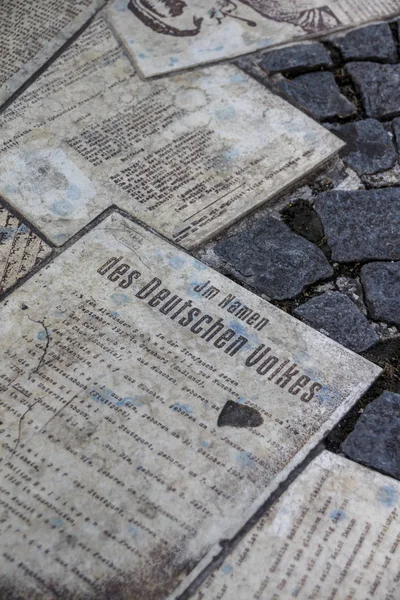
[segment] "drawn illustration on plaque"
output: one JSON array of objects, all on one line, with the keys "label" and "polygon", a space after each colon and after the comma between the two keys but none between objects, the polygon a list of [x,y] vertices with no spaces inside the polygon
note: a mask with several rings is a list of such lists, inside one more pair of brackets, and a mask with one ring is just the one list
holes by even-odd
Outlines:
[{"label": "drawn illustration on plaque", "polygon": [[195,36],[199,34],[205,18],[212,19],[219,25],[227,18],[235,19],[243,22],[250,27],[256,27],[257,23],[240,14],[240,6],[246,5],[267,19],[279,22],[285,22],[302,28],[305,33],[312,34],[337,27],[342,24],[330,7],[324,5],[318,8],[310,7],[310,0],[293,0],[289,3],[284,3],[280,0],[231,0],[217,0],[215,7],[208,9],[201,16],[197,13],[202,9],[190,7],[184,0],[129,0],[128,9],[147,26],[157,33],[179,37]]}]

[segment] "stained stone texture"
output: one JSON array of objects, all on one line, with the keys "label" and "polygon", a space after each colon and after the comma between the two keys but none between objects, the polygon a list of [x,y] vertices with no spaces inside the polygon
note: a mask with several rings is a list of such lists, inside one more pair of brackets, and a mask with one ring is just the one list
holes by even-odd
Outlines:
[{"label": "stained stone texture", "polygon": [[304,304],[294,310],[294,314],[313,327],[352,350],[356,352],[361,352],[369,348],[379,341],[379,337],[366,318],[352,301],[345,295],[339,292],[330,291],[313,298]]},{"label": "stained stone texture", "polygon": [[22,222],[5,208],[0,206],[0,294],[16,283],[21,278],[25,275],[50,254],[51,248],[44,242]]},{"label": "stained stone texture", "polygon": [[295,73],[299,71],[316,70],[321,67],[328,67],[332,65],[332,60],[329,52],[322,44],[315,42],[316,43],[297,45],[270,51],[263,56],[259,64],[263,69],[271,74],[279,72],[286,72]]},{"label": "stained stone texture", "polygon": [[380,262],[364,265],[361,271],[361,278],[364,290],[365,299],[370,316],[377,320],[382,320],[388,323],[393,324],[400,325],[400,262]]},{"label": "stained stone texture", "polygon": [[344,162],[356,172],[359,176],[378,173],[390,169],[396,164],[398,157],[392,141],[388,133],[380,122],[375,119],[366,119],[352,123],[330,126],[329,129],[348,144],[341,152]]},{"label": "stained stone texture", "polygon": [[115,0],[110,3],[109,19],[133,60],[138,65],[145,77],[149,77],[246,54],[253,51],[312,37],[321,36],[329,32],[347,29],[398,14],[399,8],[397,0],[381,0],[377,2],[359,0],[243,0],[239,2],[206,0],[177,1]]},{"label": "stained stone texture", "polygon": [[397,600],[400,596],[399,570],[400,484],[396,481],[334,454],[323,452],[302,472],[275,504],[256,521],[252,527],[192,596],[192,600],[294,600],[365,600],[375,598],[382,600]]},{"label": "stained stone texture", "polygon": [[396,478],[400,480],[400,395],[387,391],[367,406],[352,432],[341,446],[344,453],[351,459]]},{"label": "stained stone texture", "polygon": [[105,4],[105,0],[40,0],[36,1],[22,0],[2,0],[0,7],[0,105],[4,102],[15,92],[58,50]]},{"label": "stained stone texture", "polygon": [[317,72],[298,76],[294,79],[290,80],[284,79],[277,82],[276,86],[284,95],[290,99],[300,108],[306,111],[311,115],[318,120],[327,120],[340,117],[348,117],[352,115],[356,112],[356,107],[346,98],[342,95],[338,86],[332,73],[328,72]]},{"label": "stained stone texture", "polygon": [[367,60],[381,62],[394,63],[398,62],[398,54],[390,26],[386,23],[372,25],[349,32],[345,36],[336,38],[331,41],[339,48],[344,60],[354,60],[352,61]]},{"label": "stained stone texture", "polygon": [[188,248],[198,245],[313,171],[343,147],[343,142],[302,113],[231,64],[217,65],[151,81],[141,80],[104,18],[97,18],[0,117],[0,190],[8,202],[15,207],[56,245],[61,245],[111,205],[116,205]]},{"label": "stained stone texture", "polygon": [[386,118],[392,118],[400,115],[400,65],[379,64],[372,62],[356,62],[347,64],[346,68],[361,96],[365,111],[367,116],[379,119]]},{"label": "stained stone texture", "polygon": [[332,251],[332,260],[339,262],[352,262],[374,260],[400,260],[400,188],[386,188],[363,191],[330,191],[319,194],[315,202],[314,207],[322,221],[327,238],[327,242]]},{"label": "stained stone texture", "polygon": [[302,237],[294,233],[282,222],[272,217],[258,221],[254,227],[234,235],[216,244],[214,251],[226,261],[260,292],[273,299],[281,300],[295,297],[303,291],[305,287],[321,279],[329,277],[333,274],[333,269],[320,249]]},{"label": "stained stone texture", "polygon": [[393,129],[394,137],[398,152],[400,152],[400,118],[395,118],[392,123]]},{"label": "stained stone texture", "polygon": [[205,566],[221,549],[220,540],[231,539],[320,441],[339,422],[380,373],[380,369],[219,274],[149,230],[113,213],[16,290],[0,308],[1,449],[6,459],[0,488],[2,568],[0,586],[4,597],[25,600],[83,599],[110,600],[165,600],[181,582],[186,586],[197,566]]}]

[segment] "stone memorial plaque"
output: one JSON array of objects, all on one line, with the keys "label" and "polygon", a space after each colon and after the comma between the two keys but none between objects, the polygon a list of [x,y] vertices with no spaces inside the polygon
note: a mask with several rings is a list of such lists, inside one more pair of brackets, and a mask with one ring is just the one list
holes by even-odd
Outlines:
[{"label": "stone memorial plaque", "polygon": [[0,295],[9,288],[30,271],[45,258],[50,254],[51,250],[41,239],[22,222],[5,208],[0,206]]},{"label": "stone memorial plaque", "polygon": [[231,536],[357,400],[381,370],[254,295],[147,230],[114,213],[13,293],[1,308],[2,333],[0,370],[2,455],[0,497],[3,568],[0,583],[1,594],[31,600],[53,598],[156,600],[167,597],[216,548],[220,540]]},{"label": "stone memorial plaque", "polygon": [[103,18],[93,23],[85,32],[0,118],[2,137],[0,144],[0,189],[8,200],[56,244],[60,245],[110,205],[115,204],[159,230],[179,244],[190,247],[203,241],[316,168],[343,146],[343,142],[286,102],[272,94],[233,65],[224,65],[150,82],[140,80]]},{"label": "stone memorial plaque", "polygon": [[242,0],[235,2],[228,0],[193,0],[189,3],[178,0],[160,0],[154,3],[143,0],[115,0],[109,11],[110,22],[145,77],[149,77],[249,53],[259,49],[292,42],[299,39],[320,36],[330,31],[340,30],[396,15],[400,12],[400,0],[381,0],[377,2],[370,0]]},{"label": "stone memorial plaque", "polygon": [[194,600],[303,600],[373,600],[394,600],[400,597],[400,512],[400,483],[329,452],[323,452],[308,467],[274,506],[256,524],[227,558],[219,570],[210,576],[193,596]]},{"label": "stone memorial plaque", "polygon": [[105,4],[105,0],[2,0],[0,7],[0,53],[1,57],[0,72],[0,105],[4,102],[38,70],[74,34]]}]

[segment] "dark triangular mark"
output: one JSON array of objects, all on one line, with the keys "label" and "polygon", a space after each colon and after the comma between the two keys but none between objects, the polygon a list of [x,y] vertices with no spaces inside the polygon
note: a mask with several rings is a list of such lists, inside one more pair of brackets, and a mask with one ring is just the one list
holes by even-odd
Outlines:
[{"label": "dark triangular mark", "polygon": [[253,427],[258,427],[263,423],[263,419],[258,410],[230,400],[227,401],[218,418],[217,425],[220,427],[227,426],[240,428]]}]

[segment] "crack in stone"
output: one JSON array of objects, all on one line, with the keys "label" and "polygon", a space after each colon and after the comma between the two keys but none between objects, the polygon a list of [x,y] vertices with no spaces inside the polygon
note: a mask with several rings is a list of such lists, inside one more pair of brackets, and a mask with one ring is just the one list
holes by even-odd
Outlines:
[{"label": "crack in stone", "polygon": [[47,354],[49,347],[51,338],[50,337],[49,332],[44,319],[42,321],[33,319],[28,315],[27,315],[29,320],[35,323],[42,325],[43,328],[45,332],[46,338],[46,342],[45,347],[37,365],[30,373],[28,377],[29,381],[34,373],[37,373],[43,364],[45,358]]}]

